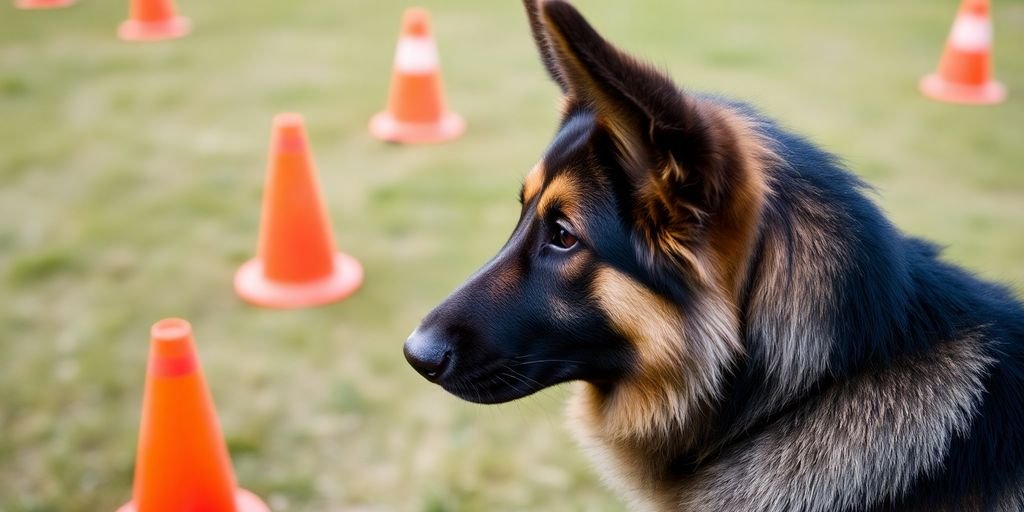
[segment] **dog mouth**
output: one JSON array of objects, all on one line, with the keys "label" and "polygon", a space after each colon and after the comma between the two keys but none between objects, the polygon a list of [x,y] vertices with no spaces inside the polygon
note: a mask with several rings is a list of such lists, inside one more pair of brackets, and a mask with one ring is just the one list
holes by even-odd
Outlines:
[{"label": "dog mouth", "polygon": [[437,382],[444,390],[461,399],[478,404],[494,404],[505,403],[529,396],[554,384],[543,382],[515,368],[513,364],[504,362],[488,365],[484,368],[464,374],[457,372],[449,372]]}]

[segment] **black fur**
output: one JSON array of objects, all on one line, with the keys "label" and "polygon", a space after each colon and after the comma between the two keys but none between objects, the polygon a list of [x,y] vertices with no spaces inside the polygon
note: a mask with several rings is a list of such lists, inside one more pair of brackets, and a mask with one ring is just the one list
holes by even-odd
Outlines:
[{"label": "black fur", "polygon": [[[940,250],[932,243],[904,235],[884,218],[880,210],[864,195],[868,187],[830,155],[764,117],[758,117],[769,138],[775,141],[783,162],[773,170],[781,177],[777,196],[767,204],[764,224],[784,238],[791,236],[789,222],[797,197],[813,197],[849,214],[836,231],[847,234],[846,266],[840,288],[845,293],[829,313],[836,342],[831,353],[831,372],[804,393],[788,397],[787,403],[761,418],[743,418],[753,402],[765,400],[764,359],[758,349],[770,341],[757,339],[758,332],[746,333],[747,357],[735,373],[727,398],[721,404],[722,415],[714,432],[733,432],[732,436],[709,441],[725,446],[785,413],[791,406],[814,398],[820,388],[869,369],[888,366],[897,358],[931,350],[934,345],[975,330],[986,340],[987,354],[997,360],[985,382],[986,396],[967,436],[954,436],[945,470],[921,477],[904,499],[872,509],[877,511],[938,510],[953,497],[982,496],[981,510],[993,510],[991,501],[1012,485],[1024,483],[1024,307],[1009,289],[980,279],[965,270],[940,260]],[[752,115],[757,115],[750,106],[731,103]],[[686,472],[700,466],[687,458]],[[737,432],[735,424],[755,425]]]}]

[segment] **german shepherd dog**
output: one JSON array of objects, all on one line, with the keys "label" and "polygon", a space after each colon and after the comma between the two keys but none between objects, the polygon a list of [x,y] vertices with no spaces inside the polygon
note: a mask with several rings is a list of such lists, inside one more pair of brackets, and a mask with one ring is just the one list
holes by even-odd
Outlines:
[{"label": "german shepherd dog", "polygon": [[1024,306],[1008,291],[941,260],[936,246],[900,233],[865,195],[867,187],[833,157],[740,103],[683,92],[659,71],[611,46],[566,1],[525,0],[530,25],[545,68],[564,93],[561,124],[540,162],[524,179],[519,222],[501,252],[429,314],[405,343],[405,357],[420,374],[462,399],[485,404],[512,401],[561,382],[578,381],[568,410],[574,432],[604,472],[607,481],[639,511],[1024,511]]}]

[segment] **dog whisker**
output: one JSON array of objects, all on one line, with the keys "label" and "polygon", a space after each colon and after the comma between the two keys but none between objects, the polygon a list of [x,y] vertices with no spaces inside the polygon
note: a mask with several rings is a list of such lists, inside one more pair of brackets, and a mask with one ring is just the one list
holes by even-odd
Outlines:
[{"label": "dog whisker", "polygon": [[535,385],[540,388],[547,387],[540,382],[521,373],[506,365],[505,368],[511,375],[516,377],[520,380],[524,379],[531,382]]},{"label": "dog whisker", "polygon": [[[527,390],[529,390],[529,383],[516,376],[515,374],[504,372],[502,375],[506,376],[515,380],[522,384],[527,385]],[[525,391],[514,385],[509,385],[518,393],[522,393]],[[503,379],[502,380],[503,382],[507,382]]]},{"label": "dog whisker", "polygon": [[520,362],[514,362],[513,365],[517,367],[537,364],[548,363],[554,363],[577,364],[583,364],[583,362],[575,360],[555,359],[544,359],[540,360],[536,360]]},{"label": "dog whisker", "polygon": [[505,376],[515,379],[515,376],[505,372],[504,373],[495,375],[497,378],[499,380],[506,385],[514,390],[518,393],[522,393],[524,391],[518,387],[514,382],[509,382],[502,377]]}]

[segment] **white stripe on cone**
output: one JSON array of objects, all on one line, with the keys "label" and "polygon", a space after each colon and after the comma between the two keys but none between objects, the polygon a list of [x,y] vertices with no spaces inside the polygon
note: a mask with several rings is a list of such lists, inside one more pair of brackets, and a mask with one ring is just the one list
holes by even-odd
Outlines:
[{"label": "white stripe on cone", "polygon": [[952,29],[950,37],[951,45],[957,49],[962,51],[973,52],[982,52],[989,49],[992,41],[992,29],[990,19],[986,16],[979,16],[970,14],[966,14],[957,17]]},{"label": "white stripe on cone", "polygon": [[397,46],[394,65],[398,72],[409,74],[430,74],[436,72],[439,68],[439,58],[435,43],[432,38],[424,37],[401,37]]}]

